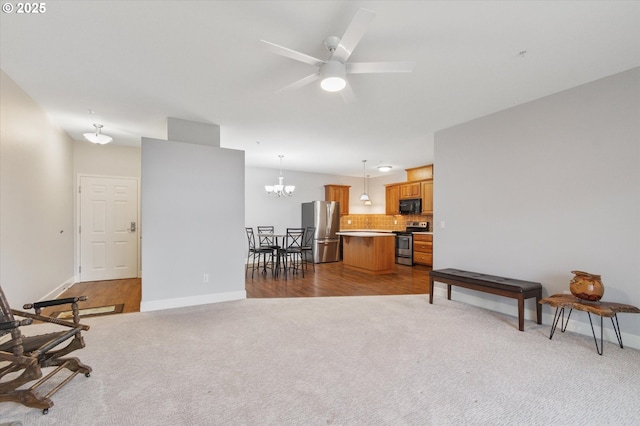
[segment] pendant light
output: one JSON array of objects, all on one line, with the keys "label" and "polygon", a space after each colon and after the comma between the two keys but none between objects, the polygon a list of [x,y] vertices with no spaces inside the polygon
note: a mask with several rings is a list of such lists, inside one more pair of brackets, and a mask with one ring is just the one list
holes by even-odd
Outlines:
[{"label": "pendant light", "polygon": [[83,135],[86,140],[95,144],[106,144],[112,141],[114,139],[107,135],[101,134],[101,130],[103,126],[102,124],[92,124],[95,128],[95,133],[84,133]]},{"label": "pendant light", "polygon": [[[371,206],[372,204],[372,203],[371,199],[367,199],[364,203],[365,206]],[[366,177],[366,188],[368,194],[368,184],[370,175],[367,174]]]},{"label": "pendant light", "polygon": [[274,185],[265,185],[265,190],[269,196],[282,197],[288,197],[292,196],[295,189],[295,185],[284,185],[283,182],[284,179],[282,175],[282,159],[285,155],[279,155],[280,163],[280,174],[278,180],[278,184]]},{"label": "pendant light", "polygon": [[363,164],[363,192],[360,196],[360,201],[366,201],[370,200],[369,196],[366,190],[366,161],[368,160],[362,160]]}]

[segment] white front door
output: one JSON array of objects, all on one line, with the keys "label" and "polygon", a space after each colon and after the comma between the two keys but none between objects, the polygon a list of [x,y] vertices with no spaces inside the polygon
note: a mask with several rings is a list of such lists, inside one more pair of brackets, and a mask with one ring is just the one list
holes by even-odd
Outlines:
[{"label": "white front door", "polygon": [[136,179],[124,178],[93,177],[82,176],[80,180],[80,282],[130,278],[138,277],[138,183]]}]

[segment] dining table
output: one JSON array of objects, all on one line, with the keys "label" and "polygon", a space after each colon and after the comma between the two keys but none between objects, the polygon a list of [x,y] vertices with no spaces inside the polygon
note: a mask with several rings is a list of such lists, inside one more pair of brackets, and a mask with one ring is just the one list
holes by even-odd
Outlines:
[{"label": "dining table", "polygon": [[[280,259],[280,250],[284,247],[287,234],[280,234],[272,233],[266,232],[268,233],[257,233],[258,237],[259,245],[262,245],[262,238],[272,238],[274,244],[269,246],[273,248],[277,251],[275,265],[272,264],[272,275],[276,276],[281,264]],[[265,267],[266,270],[266,264]]]}]

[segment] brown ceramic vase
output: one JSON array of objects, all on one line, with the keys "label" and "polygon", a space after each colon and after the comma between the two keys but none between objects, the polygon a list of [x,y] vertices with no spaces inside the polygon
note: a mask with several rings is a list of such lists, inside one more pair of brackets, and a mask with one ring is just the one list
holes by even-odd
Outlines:
[{"label": "brown ceramic vase", "polygon": [[570,283],[570,290],[573,295],[581,299],[589,301],[599,301],[602,297],[604,293],[604,287],[600,277],[602,276],[580,271],[572,271],[571,273],[575,274]]}]

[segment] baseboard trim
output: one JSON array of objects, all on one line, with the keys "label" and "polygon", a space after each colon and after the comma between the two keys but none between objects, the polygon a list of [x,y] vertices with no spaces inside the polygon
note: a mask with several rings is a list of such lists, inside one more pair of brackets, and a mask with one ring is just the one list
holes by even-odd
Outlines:
[{"label": "baseboard trim", "polygon": [[[517,319],[517,301],[498,296],[485,295],[471,290],[456,288],[455,285],[452,289],[452,300],[461,302],[512,316]],[[593,337],[586,313],[576,311],[572,315],[565,330],[588,336]],[[621,324],[621,333],[623,346],[640,350],[640,336],[633,334],[624,331],[624,324]],[[609,319],[604,318],[604,340],[619,345]],[[446,299],[447,295],[446,286],[437,282],[434,287],[434,303],[441,299]],[[525,320],[536,321],[536,311],[530,307],[532,299],[528,299],[525,304]],[[549,313],[543,312],[542,323],[550,328],[554,317],[555,309],[551,309]],[[594,328],[599,340],[599,319],[594,315]],[[619,317],[619,322],[624,322],[624,312]],[[560,338],[560,333],[557,329],[553,337]],[[544,305],[543,311],[547,309]]]},{"label": "baseboard trim", "polygon": [[142,312],[146,312],[192,306],[230,301],[246,299],[246,291],[242,290],[242,291],[219,293],[186,297],[170,299],[166,299],[153,301],[141,301],[140,310]]},{"label": "baseboard trim", "polygon": [[41,297],[39,301],[52,300],[57,298],[65,291],[72,287],[75,282],[75,276],[73,276],[68,279],[56,287],[51,291],[42,297]]}]

